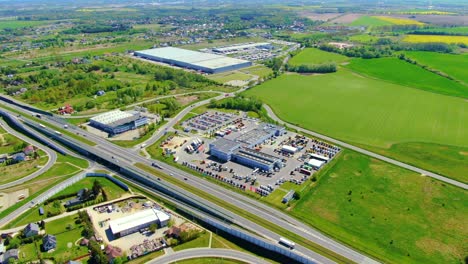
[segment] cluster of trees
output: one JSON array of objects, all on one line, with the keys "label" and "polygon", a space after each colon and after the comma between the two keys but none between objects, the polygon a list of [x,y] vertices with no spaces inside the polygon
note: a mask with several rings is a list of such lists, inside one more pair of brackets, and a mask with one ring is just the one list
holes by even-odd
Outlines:
[{"label": "cluster of trees", "polygon": [[219,101],[211,100],[209,105],[207,106],[210,108],[219,108],[232,109],[239,110],[247,112],[247,111],[260,112],[262,108],[262,104],[264,104],[259,99],[251,97],[245,97],[241,95],[237,95],[236,97],[232,98],[227,98]]},{"label": "cluster of trees", "polygon": [[396,51],[406,50],[415,51],[427,51],[436,52],[447,53],[451,53],[455,50],[454,49],[453,45],[451,45],[444,43],[397,43],[399,44],[392,45],[392,49]]},{"label": "cluster of trees", "polygon": [[[59,105],[76,96],[86,96],[90,98],[85,101],[81,100],[73,106],[76,111],[82,111],[88,109],[98,108],[107,101],[106,107],[114,108],[132,103],[149,94],[166,94],[175,89],[201,89],[211,85],[215,87],[216,83],[200,75],[170,68],[130,60],[117,57],[101,59],[85,57],[80,59],[81,63],[77,64],[71,62],[53,65],[41,69],[36,73],[31,74],[26,77],[16,76],[13,86],[10,79],[4,81],[8,81],[6,92],[13,95],[21,86],[29,89],[21,95],[22,99],[32,104],[41,102],[52,105]],[[118,71],[140,75],[151,75],[155,77],[143,88],[141,84],[135,85],[131,80],[125,80],[114,78]],[[91,98],[100,90],[107,92],[112,91],[117,91],[117,97],[110,98],[106,101],[102,99],[96,100]],[[1,68],[2,72],[10,74],[17,73],[13,68]]]},{"label": "cluster of trees", "polygon": [[84,24],[78,25],[70,29],[69,29],[62,31],[62,33],[66,34],[70,34],[91,33],[99,33],[108,32],[125,31],[130,29],[133,27],[129,24],[119,23],[111,24],[105,25],[107,24],[99,24],[95,23],[97,24]]},{"label": "cluster of trees", "polygon": [[319,45],[319,49],[330,52],[338,53],[350,57],[360,57],[365,59],[378,58],[387,56],[391,56],[393,53],[391,49],[387,46],[383,47],[377,46],[364,46],[345,48],[341,49],[337,47],[327,44]]},{"label": "cluster of trees", "polygon": [[328,63],[318,64],[307,64],[295,65],[287,64],[285,68],[289,71],[301,73],[327,73],[336,72],[337,68],[336,63],[332,62]]},{"label": "cluster of trees", "polygon": [[87,212],[85,210],[83,211],[78,211],[78,215],[79,219],[76,222],[76,224],[80,224],[83,223],[83,227],[82,236],[88,239],[94,236],[95,232],[90,218]]}]

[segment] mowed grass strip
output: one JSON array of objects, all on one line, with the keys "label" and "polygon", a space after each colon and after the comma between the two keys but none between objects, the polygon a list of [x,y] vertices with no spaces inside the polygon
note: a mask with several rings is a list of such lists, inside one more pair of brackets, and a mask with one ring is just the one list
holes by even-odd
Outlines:
[{"label": "mowed grass strip", "polygon": [[306,239],[297,234],[269,222],[264,219],[236,206],[222,200],[210,194],[198,189],[194,188],[189,184],[162,173],[151,167],[141,163],[136,163],[135,166],[147,172],[157,176],[166,181],[194,194],[222,207],[225,209],[230,211],[245,218],[274,232],[281,236],[288,238],[301,245],[338,263],[351,263],[349,260],[338,254]]},{"label": "mowed grass strip", "polygon": [[398,84],[446,95],[468,98],[468,86],[459,83],[426,70],[418,66],[399,59],[391,57],[393,58],[365,59],[352,59],[346,67],[352,70],[365,75]]},{"label": "mowed grass strip", "polygon": [[466,69],[468,69],[468,54],[450,54],[434,52],[414,51],[404,52],[406,56],[414,60],[419,64],[427,66],[432,69],[440,71],[456,79],[468,84],[468,74]]},{"label": "mowed grass strip", "polygon": [[290,213],[305,222],[354,247],[379,258],[385,263],[462,263],[466,255],[466,239],[468,235],[468,223],[465,218],[468,213],[468,197],[464,190],[409,171],[349,150],[344,150],[342,154],[329,166],[318,173],[318,185],[309,192],[305,193],[293,207]]},{"label": "mowed grass strip", "polygon": [[321,64],[331,62],[339,63],[347,61],[349,58],[340,54],[323,51],[319,49],[313,48],[306,48],[289,60],[290,65],[300,65],[307,64],[311,65],[316,64]]},{"label": "mowed grass strip", "polygon": [[467,45],[468,43],[468,36],[456,36],[436,35],[406,35],[403,39],[403,41],[413,43],[442,43],[453,44],[457,44],[461,43]]}]

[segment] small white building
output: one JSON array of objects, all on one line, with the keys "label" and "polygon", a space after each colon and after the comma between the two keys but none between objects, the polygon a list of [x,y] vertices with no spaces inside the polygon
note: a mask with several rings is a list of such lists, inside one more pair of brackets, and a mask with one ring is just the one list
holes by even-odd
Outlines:
[{"label": "small white building", "polygon": [[147,228],[152,224],[156,224],[160,227],[167,226],[170,216],[163,212],[159,210],[153,209],[147,209],[115,220],[109,221],[109,227],[114,237],[120,237],[128,235],[137,232],[142,229]]},{"label": "small white building", "polygon": [[321,166],[326,162],[319,160],[315,159],[311,159],[306,163],[315,169],[317,170],[321,168]]},{"label": "small white building", "polygon": [[283,145],[282,147],[282,151],[285,152],[293,154],[297,152],[298,149],[295,147],[287,145]]}]

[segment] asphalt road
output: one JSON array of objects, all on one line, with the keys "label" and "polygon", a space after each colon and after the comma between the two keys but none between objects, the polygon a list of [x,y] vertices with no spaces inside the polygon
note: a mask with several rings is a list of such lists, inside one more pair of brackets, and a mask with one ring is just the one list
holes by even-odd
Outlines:
[{"label": "asphalt road", "polygon": [[468,190],[468,185],[432,172],[418,168],[414,166],[392,159],[384,156],[352,145],[325,135],[314,132],[283,121],[278,117],[268,105],[264,105],[264,107],[271,118],[281,124],[286,125],[301,132],[309,134],[313,136],[330,142],[369,156],[392,164],[433,178],[452,185]]},{"label": "asphalt road", "polygon": [[0,119],[0,125],[9,133],[28,143],[33,145],[39,148],[44,151],[48,155],[49,159],[48,159],[47,163],[38,170],[20,179],[0,185],[0,190],[9,188],[18,185],[35,178],[47,171],[54,165],[57,159],[57,155],[55,151],[52,150],[46,146],[24,135],[9,127],[4,121]]},{"label": "asphalt road", "polygon": [[[53,187],[39,195],[39,196],[33,199],[29,202],[25,204],[6,216],[0,219],[0,227],[3,226],[19,216],[31,208],[35,205],[36,205],[39,200],[47,195],[48,191],[53,190],[57,186],[53,186]],[[79,173],[72,177],[77,177],[83,173],[86,173],[90,171],[84,171],[86,172]],[[56,184],[60,186],[61,183]]]},{"label": "asphalt road", "polygon": [[196,258],[204,258],[208,257],[226,259],[235,260],[251,264],[266,264],[271,263],[266,261],[259,257],[242,252],[228,249],[206,248],[198,248],[194,249],[190,249],[184,250],[158,257],[146,263],[151,264],[166,264],[173,263],[179,261]]}]

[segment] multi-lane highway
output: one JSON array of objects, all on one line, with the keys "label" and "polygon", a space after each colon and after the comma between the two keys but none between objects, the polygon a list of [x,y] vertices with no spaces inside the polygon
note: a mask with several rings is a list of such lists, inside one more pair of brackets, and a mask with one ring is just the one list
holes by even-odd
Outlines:
[{"label": "multi-lane highway", "polygon": [[23,183],[33,179],[37,177],[43,173],[49,170],[55,163],[57,159],[57,155],[56,152],[47,147],[40,143],[24,135],[9,127],[4,121],[0,119],[0,125],[9,133],[24,141],[41,149],[48,155],[48,159],[47,163],[38,170],[24,177],[11,182],[6,183],[0,185],[0,190],[9,188]]},{"label": "multi-lane highway", "polygon": [[271,262],[266,261],[259,257],[253,255],[238,251],[228,249],[206,248],[196,248],[194,249],[189,249],[180,251],[162,256],[154,259],[148,262],[148,264],[166,264],[173,263],[184,260],[198,258],[218,258],[223,259],[236,260],[244,263],[255,264],[267,264]]},{"label": "multi-lane highway", "polygon": [[270,118],[282,124],[301,132],[309,134],[313,136],[330,142],[369,156],[392,164],[433,178],[444,182],[450,184],[457,186],[466,190],[468,189],[468,185],[463,183],[443,176],[426,170],[421,169],[411,165],[395,160],[373,152],[357,147],[347,143],[313,131],[308,130],[286,122],[277,117],[273,110],[268,105],[264,105],[264,109],[265,108]]},{"label": "multi-lane highway", "polygon": [[[105,154],[99,154],[111,156],[116,160],[131,165],[137,162],[145,164],[150,166],[153,162],[157,162],[162,168],[162,172],[172,175],[182,181],[185,178],[190,179],[190,183],[195,188],[200,189],[249,212],[263,218],[266,221],[274,224],[291,231],[344,257],[354,262],[361,263],[371,263],[375,261],[358,252],[322,234],[316,230],[285,214],[260,202],[235,192],[226,189],[218,185],[166,164],[145,158],[124,148],[115,145],[105,139],[87,132],[69,124],[69,130],[74,133],[78,133],[97,144],[94,149]],[[303,252],[319,262],[326,263],[332,262],[330,260],[298,245],[296,251]],[[250,223],[250,227],[257,232],[261,229],[264,236],[275,240],[280,239],[278,235],[254,223]],[[56,126],[61,126],[65,121],[52,117],[43,116],[43,124],[50,123]],[[239,216],[232,215],[241,225],[249,227],[247,220]],[[192,108],[189,108],[178,114],[182,116]],[[157,132],[162,136],[165,130]],[[177,117],[173,119],[173,125],[178,119]],[[205,102],[199,102],[194,105],[200,105]],[[22,108],[16,108],[19,110],[24,111]]]}]

